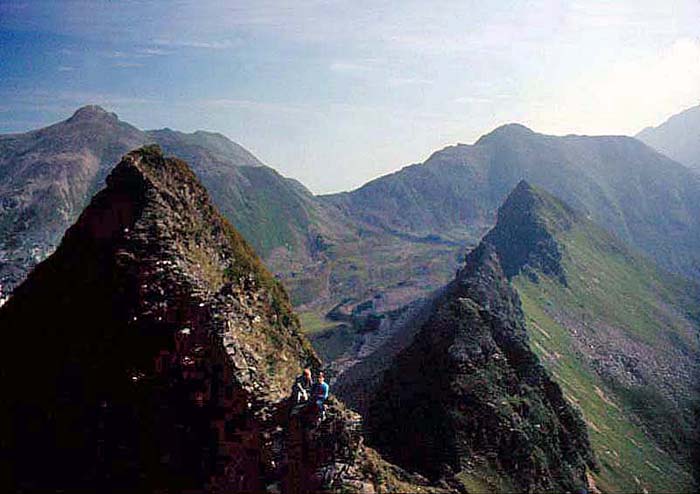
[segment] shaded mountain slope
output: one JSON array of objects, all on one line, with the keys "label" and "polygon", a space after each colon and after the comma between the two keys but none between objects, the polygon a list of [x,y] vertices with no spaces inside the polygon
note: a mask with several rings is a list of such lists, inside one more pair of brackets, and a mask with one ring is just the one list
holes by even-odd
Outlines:
[{"label": "shaded mountain slope", "polygon": [[466,264],[455,279],[433,303],[430,313],[422,322],[413,342],[396,356],[369,402],[367,422],[370,442],[399,464],[417,469],[432,477],[453,479],[469,491],[518,492],[574,492],[587,486],[586,471],[595,466],[584,423],[530,349],[518,296],[505,277],[493,248],[483,243],[467,256]]},{"label": "shaded mountain slope", "polygon": [[[318,235],[330,235],[328,223],[337,226],[329,219],[329,213],[323,210],[316,204],[312,194],[298,183],[284,177],[272,169],[264,165],[248,151],[219,134],[198,131],[190,134],[164,129],[147,132],[148,136],[160,145],[166,154],[177,156],[193,164],[193,170],[204,184],[221,211],[251,243],[261,257],[272,260],[276,255],[308,263],[315,247],[314,243]],[[342,221],[334,218],[338,228],[342,228]],[[275,253],[276,248],[283,252]]]},{"label": "shaded mountain slope", "polygon": [[665,272],[562,202],[545,192],[521,182],[499,210],[497,226],[483,239],[495,247],[504,269],[521,296],[533,347],[564,390],[567,398],[582,408],[601,467],[595,481],[603,491],[624,492],[646,489],[650,492],[688,492],[694,488],[691,477],[692,451],[697,439],[692,408],[697,398],[696,380],[698,375],[700,320],[696,307],[700,289],[697,285]]},{"label": "shaded mountain slope", "polygon": [[700,104],[675,115],[656,127],[648,127],[641,131],[636,137],[658,151],[675,160],[686,165],[696,171],[700,171]]},{"label": "shaded mountain slope", "polygon": [[4,395],[0,413],[0,447],[3,487],[21,491],[78,490],[161,492],[258,492],[284,484],[287,492],[417,490],[435,491],[422,479],[388,464],[361,443],[355,417],[338,403],[331,403],[328,420],[318,427],[294,417],[283,397],[302,366],[320,363],[303,335],[283,288],[264,268],[251,248],[210,203],[208,195],[184,161],[163,157],[157,147],[147,147],[127,155],[107,178],[107,187],[98,193],[66,235],[55,253],[35,268],[0,312],[5,341],[0,352],[0,381]]},{"label": "shaded mountain slope", "polygon": [[[338,375],[334,383],[334,392],[347,404],[363,416],[367,415],[371,397],[375,396],[382,381],[382,376],[391,366],[396,356],[413,342],[417,332],[433,313],[437,304],[448,288],[444,287],[437,290],[427,297],[415,301],[390,313],[381,323],[379,330],[365,334],[354,342],[353,348],[334,361],[330,369]],[[315,347],[319,346],[317,340],[313,340]]]},{"label": "shaded mountain slope", "polygon": [[66,229],[77,217],[107,174],[106,163],[113,164],[126,152],[144,143],[144,136],[139,130],[119,120],[116,116],[98,107],[84,107],[67,120],[43,129],[22,134],[0,136],[0,282],[11,287],[22,280],[33,264],[51,252]]},{"label": "shaded mountain slope", "polygon": [[379,178],[352,192],[328,196],[324,199],[337,205],[354,218],[392,232],[421,236],[434,235],[447,239],[466,241],[477,239],[495,222],[493,213],[519,181],[524,179],[559,196],[620,238],[655,258],[661,265],[688,276],[699,276],[700,265],[700,177],[634,139],[620,136],[598,137],[573,136],[557,137],[538,134],[522,126],[513,124],[501,127],[482,137],[473,145],[457,145],[436,152],[423,164],[409,166],[396,173]]},{"label": "shaded mountain slope", "polygon": [[132,149],[150,142],[159,142],[166,152],[187,159],[195,172],[211,192],[214,202],[263,257],[274,259],[274,255],[296,262],[308,262],[314,248],[316,235],[326,233],[323,226],[324,216],[315,205],[310,193],[264,165],[246,150],[221,135],[199,131],[189,134],[168,130],[142,132],[99,107],[89,106],[80,109],[68,120],[37,131],[0,137],[0,282],[10,289],[20,281],[31,267],[54,249],[63,234],[92,196],[102,186],[104,179],[120,156]]}]

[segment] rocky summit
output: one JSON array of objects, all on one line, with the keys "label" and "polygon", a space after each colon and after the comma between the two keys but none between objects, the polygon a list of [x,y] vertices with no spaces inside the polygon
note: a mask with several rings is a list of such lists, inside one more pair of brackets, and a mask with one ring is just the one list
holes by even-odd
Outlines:
[{"label": "rocky summit", "polygon": [[302,334],[284,289],[268,273],[248,245],[210,203],[208,195],[184,161],[165,157],[154,145],[127,154],[107,178],[107,184],[68,231],[55,253],[36,267],[0,311],[0,322],[5,338],[0,355],[0,382],[3,390],[0,439],[4,491],[253,492],[379,491],[428,489],[426,481],[386,463],[362,443],[359,417],[332,400],[326,420],[318,425],[301,412],[295,412],[286,398],[293,380],[303,366],[319,367],[319,360]]},{"label": "rocky summit", "polygon": [[420,471],[431,478],[441,478],[468,492],[575,492],[587,488],[586,471],[597,468],[584,423],[579,413],[566,401],[562,392],[531,350],[518,295],[508,282],[494,249],[487,241],[468,254],[465,265],[456,278],[432,304],[431,313],[422,323],[413,342],[399,354],[385,373],[368,407],[368,426],[371,443],[399,465]]}]

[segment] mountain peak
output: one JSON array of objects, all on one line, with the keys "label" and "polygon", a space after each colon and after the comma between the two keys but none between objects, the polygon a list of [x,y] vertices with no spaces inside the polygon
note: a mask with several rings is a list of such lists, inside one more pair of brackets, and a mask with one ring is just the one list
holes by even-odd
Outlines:
[{"label": "mountain peak", "polygon": [[551,275],[565,285],[567,283],[565,274],[561,264],[561,250],[554,236],[559,232],[569,229],[573,223],[579,219],[578,214],[569,206],[543,190],[532,186],[523,179],[513,190],[498,211],[498,217],[496,225],[483,240],[493,245],[498,253],[505,275],[511,278],[529,266],[538,268],[547,275]]},{"label": "mountain peak", "polygon": [[[208,194],[184,161],[164,157],[158,146],[147,146],[126,154],[107,178],[107,183],[64,236],[60,246],[49,258],[37,266],[0,309],[0,328],[32,328],[33,337],[22,331],[9,331],[8,343],[15,351],[0,350],[0,381],[11,410],[31,402],[35,420],[47,428],[23,427],[23,417],[14,414],[8,423],[17,425],[10,447],[20,484],[48,491],[65,484],[82,491],[108,478],[117,491],[137,485],[150,492],[171,484],[171,472],[177,472],[178,484],[201,493],[201,483],[216,477],[223,491],[265,492],[257,446],[262,429],[272,426],[269,409],[288,394],[288,387],[303,366],[319,366],[318,358],[302,335],[286,294],[244,240],[211,204]],[[37,357],[35,370],[27,374],[20,348]],[[144,451],[140,445],[145,436],[158,447]],[[29,464],[44,463],[40,480]],[[101,448],[105,455],[82,455],[81,451],[96,451]],[[29,454],[27,445],[39,445],[37,454]],[[207,461],[216,452],[216,463]]]},{"label": "mountain peak", "polygon": [[72,122],[81,121],[93,121],[106,119],[108,120],[119,121],[118,117],[114,112],[109,112],[100,106],[98,105],[86,105],[75,111],[68,121]]},{"label": "mountain peak", "polygon": [[524,219],[528,217],[541,222],[554,233],[568,228],[571,223],[578,220],[579,214],[575,210],[559,199],[543,189],[532,185],[525,180],[521,180],[511,192],[499,209],[498,221],[506,221],[513,218]]},{"label": "mountain peak", "polygon": [[[493,245],[484,241],[467,256],[465,267],[434,301],[425,307],[426,313],[408,323],[417,325],[415,337],[393,360],[370,399],[368,407],[368,441],[398,465],[417,470],[431,478],[448,478],[459,470],[456,480],[478,485],[486,478],[495,479],[509,492],[577,492],[586,485],[585,470],[595,464],[584,421],[566,401],[561,390],[541,364],[531,349],[518,294],[505,276]],[[510,405],[516,402],[529,404],[522,409]],[[479,465],[488,465],[482,472]]]},{"label": "mountain peak", "polygon": [[484,135],[477,140],[476,145],[487,143],[494,139],[509,138],[520,138],[535,135],[536,133],[524,125],[517,123],[509,123],[500,126],[493,130],[489,133]]},{"label": "mountain peak", "polygon": [[700,105],[696,105],[672,116],[664,122],[655,127],[647,127],[635,137],[665,155],[695,170],[700,170]]},{"label": "mountain peak", "polygon": [[518,183],[511,193],[510,195],[536,195],[537,191],[527,180],[523,179],[518,182]]}]

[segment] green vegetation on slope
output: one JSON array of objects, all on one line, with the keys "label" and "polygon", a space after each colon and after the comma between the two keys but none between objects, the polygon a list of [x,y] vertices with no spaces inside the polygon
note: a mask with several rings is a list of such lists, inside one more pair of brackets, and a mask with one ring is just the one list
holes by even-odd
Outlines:
[{"label": "green vegetation on slope", "polygon": [[[692,433],[689,403],[680,399],[677,407],[666,395],[683,394],[677,386],[673,372],[663,375],[665,361],[677,352],[697,352],[692,327],[684,308],[689,306],[690,284],[660,271],[650,263],[626,250],[615,239],[588,222],[578,222],[570,229],[559,232],[556,236],[559,245],[563,247],[562,263],[568,287],[546,276],[518,276],[513,280],[521,296],[533,345],[547,367],[553,372],[571,400],[579,405],[589,426],[592,443],[601,464],[601,471],[594,478],[604,492],[629,492],[645,488],[651,492],[688,492],[692,487],[688,455]],[[641,359],[660,359],[661,367],[658,381],[640,384],[624,382],[605,352],[596,348],[608,344],[627,357],[639,352]],[[643,376],[644,370],[632,367],[630,373]]]},{"label": "green vegetation on slope", "polygon": [[640,492],[645,488],[651,492],[689,492],[692,481],[687,468],[679,465],[669,454],[658,448],[640,425],[633,423],[628,405],[611,397],[611,392],[601,379],[574,350],[569,331],[547,314],[545,307],[552,303],[547,292],[524,277],[519,277],[515,283],[521,298],[530,336],[535,351],[563,389],[568,400],[578,405],[588,426],[590,439],[600,465],[600,472],[593,475],[597,485],[603,492]]},{"label": "green vegetation on slope", "polygon": [[308,335],[312,335],[336,326],[337,324],[322,317],[313,312],[302,312],[298,313],[303,332]]}]

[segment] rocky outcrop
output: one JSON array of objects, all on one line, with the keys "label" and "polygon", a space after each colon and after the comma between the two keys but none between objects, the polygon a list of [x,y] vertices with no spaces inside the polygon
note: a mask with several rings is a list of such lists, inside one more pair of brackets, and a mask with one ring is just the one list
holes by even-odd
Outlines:
[{"label": "rocky outcrop", "polygon": [[587,485],[586,470],[595,466],[584,423],[530,349],[518,296],[507,280],[492,246],[485,241],[467,257],[466,265],[435,303],[432,314],[421,326],[413,343],[401,352],[383,376],[382,383],[371,400],[368,413],[368,434],[372,445],[399,465],[419,471],[432,478],[451,479],[467,489],[475,485],[487,486],[491,489],[524,492],[573,492]]},{"label": "rocky outcrop", "polygon": [[[9,491],[70,490],[152,492],[260,492],[282,485],[287,492],[302,492],[314,489],[372,491],[387,483],[371,470],[373,464],[353,427],[354,421],[336,404],[322,426],[294,427],[285,398],[288,387],[303,366],[319,367],[317,356],[303,336],[284,290],[265,269],[246,242],[211,205],[208,195],[184,161],[163,157],[158,147],[149,147],[127,154],[107,179],[107,187],[95,197],[53,255],[39,265],[0,310],[4,341],[0,356],[0,383],[4,392],[0,416],[1,476]],[[300,452],[295,436],[307,434],[311,452]]]},{"label": "rocky outcrop", "polygon": [[521,181],[498,210],[498,223],[483,240],[495,246],[505,275],[510,278],[524,271],[531,276],[536,276],[534,272],[538,271],[558,280],[562,284],[566,286],[566,276],[561,263],[561,250],[552,233],[568,229],[578,214],[561,202],[550,200],[547,194],[540,191],[536,193],[527,182]]},{"label": "rocky outcrop", "polygon": [[289,417],[282,422],[287,424],[282,434],[284,456],[280,464],[281,479],[278,485],[282,492],[296,494],[326,492],[386,493],[403,492],[443,493],[450,491],[449,486],[432,484],[422,476],[410,473],[385,461],[373,450],[364,446],[362,419],[358,414],[347,409],[335,399],[331,399],[326,412],[326,419],[321,422],[306,407],[286,408]]}]

